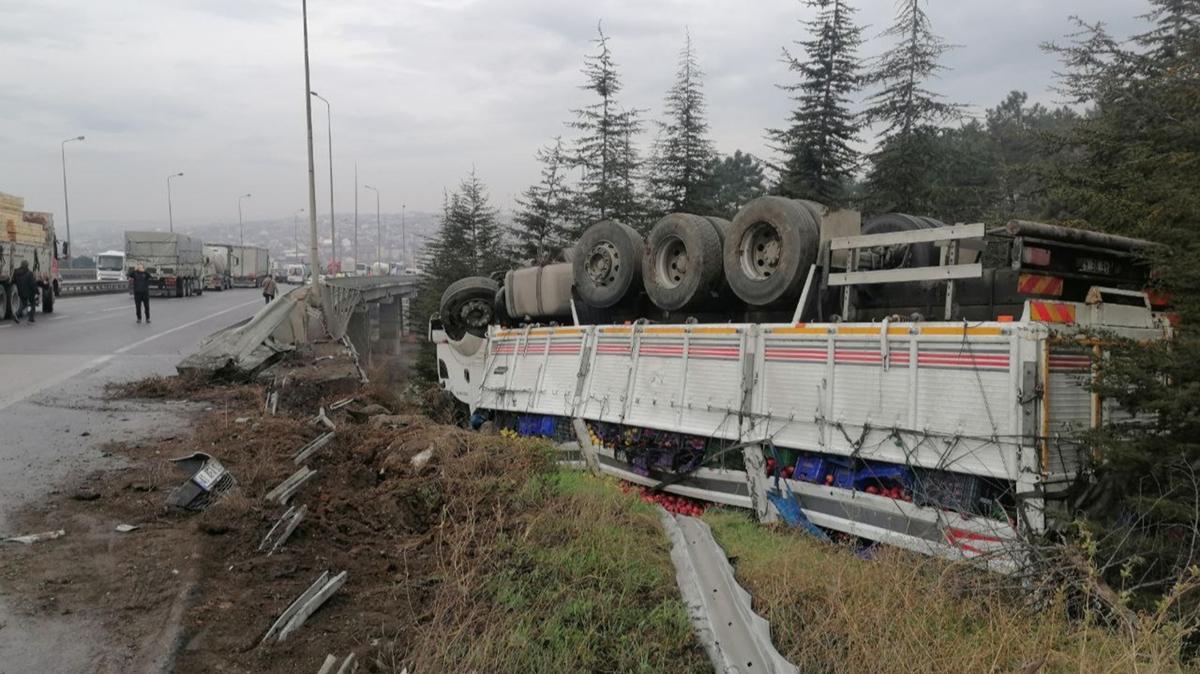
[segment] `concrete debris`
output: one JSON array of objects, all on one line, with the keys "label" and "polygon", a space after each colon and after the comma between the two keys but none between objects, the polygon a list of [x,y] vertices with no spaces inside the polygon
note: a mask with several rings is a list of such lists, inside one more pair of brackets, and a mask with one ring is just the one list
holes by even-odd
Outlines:
[{"label": "concrete debris", "polygon": [[294,609],[289,607],[292,613],[289,619],[278,631],[278,640],[281,642],[302,626],[313,613],[317,610],[346,582],[347,572],[343,571],[332,578],[328,578],[328,570],[322,574],[321,579],[326,579],[324,583],[319,586],[316,582],[301,597],[302,601],[298,600],[299,605],[293,604]]},{"label": "concrete debris", "polygon": [[258,551],[268,550],[268,557],[285,544],[307,513],[307,505],[302,505],[298,509],[294,506],[288,508],[268,532],[258,547]]},{"label": "concrete debris", "polygon": [[283,353],[293,350],[296,344],[308,341],[307,319],[305,301],[310,287],[304,286],[290,291],[264,307],[249,321],[217,332],[204,339],[195,353],[184,358],[176,367],[180,373],[199,372],[223,376],[250,377],[279,358]]},{"label": "concrete debris", "polygon": [[4,542],[11,542],[29,545],[38,542],[56,539],[65,535],[65,530],[59,529],[60,530],[50,531],[33,534],[3,538]]},{"label": "concrete debris", "polygon": [[300,465],[312,455],[330,442],[337,435],[332,431],[328,431],[319,436],[305,445],[298,449],[293,458],[295,464]]},{"label": "concrete debris", "polygon": [[431,459],[433,455],[433,448],[430,447],[413,456],[410,461],[412,466],[417,469],[423,468]]},{"label": "concrete debris", "polygon": [[310,422],[314,425],[322,425],[331,431],[335,429],[336,427],[334,423],[327,415],[324,407],[320,407],[318,415]]},{"label": "concrete debris", "polygon": [[711,529],[701,519],[680,515],[673,516],[660,508],[660,518],[672,544],[671,557],[677,573],[677,583],[697,635],[717,672],[760,672],[764,674],[798,674],[799,670],[785,659],[771,643],[769,622],[753,612],[750,595],[736,581],[727,557],[712,536]]},{"label": "concrete debris", "polygon": [[264,498],[266,501],[275,501],[285,506],[289,500],[300,487],[315,475],[318,471],[310,469],[305,466],[301,466],[298,470],[269,492]]},{"label": "concrete debris", "polygon": [[347,412],[351,417],[357,421],[364,421],[371,417],[379,415],[390,415],[391,411],[381,405],[372,403],[361,408],[347,408]]},{"label": "concrete debris", "polygon": [[250,417],[239,417],[234,420],[235,424],[244,424],[250,421]]},{"label": "concrete debris", "polygon": [[115,527],[115,531],[122,533],[128,533],[136,530],[140,528],[140,527],[136,525],[123,524],[119,524]]},{"label": "concrete debris", "polygon": [[167,505],[192,510],[202,510],[210,505],[213,501],[236,485],[236,480],[217,459],[203,452],[196,452],[190,455],[169,460],[188,475],[188,480],[171,491],[167,498]]},{"label": "concrete debris", "polygon": [[266,397],[265,406],[266,412],[273,416],[277,413],[279,398],[279,392],[276,390],[271,390]]},{"label": "concrete debris", "polygon": [[324,571],[306,590],[285,609],[271,626],[260,642],[260,646],[278,634],[296,615],[301,607],[320,592],[329,581],[329,571]]}]

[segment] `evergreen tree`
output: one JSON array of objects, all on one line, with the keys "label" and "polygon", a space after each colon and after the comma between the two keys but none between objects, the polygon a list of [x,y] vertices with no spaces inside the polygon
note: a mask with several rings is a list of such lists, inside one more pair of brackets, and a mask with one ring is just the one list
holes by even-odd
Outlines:
[{"label": "evergreen tree", "polygon": [[[508,263],[503,254],[503,231],[499,223],[497,209],[490,204],[486,188],[473,168],[450,200],[450,222],[456,237],[461,237],[464,246],[458,249],[457,255],[464,257],[463,263],[469,270],[467,275],[488,276],[505,268]],[[446,253],[453,254],[456,249],[450,248]]]},{"label": "evergreen tree", "polygon": [[712,207],[711,167],[716,155],[707,136],[708,126],[705,117],[705,101],[702,85],[702,72],[699,68],[689,33],[679,54],[678,69],[675,83],[667,93],[664,102],[666,121],[658,124],[660,133],[650,165],[649,185],[652,199],[658,215],[673,212],[704,213]]},{"label": "evergreen tree", "polygon": [[811,34],[811,39],[795,43],[805,51],[805,60],[794,57],[785,47],[782,55],[790,70],[800,76],[801,82],[780,87],[791,93],[797,106],[789,118],[790,124],[787,129],[769,131],[769,135],[784,156],[777,193],[785,196],[812,199],[832,205],[844,204],[847,184],[857,167],[857,153],[852,144],[857,141],[860,127],[857,115],[851,111],[851,97],[861,86],[857,50],[862,41],[861,28],[852,21],[855,9],[842,0],[806,0],[806,4],[818,10],[815,19],[803,22]]},{"label": "evergreen tree", "polygon": [[1078,115],[1066,106],[1051,110],[1040,104],[1026,105],[1028,96],[1022,91],[1012,91],[1001,104],[986,111],[986,130],[993,146],[992,158],[996,174],[996,200],[992,207],[989,219],[999,223],[1015,218],[1035,219],[1049,211],[1053,214],[1054,206],[1047,202],[1046,191],[1040,174],[1047,163],[1055,160],[1052,149],[1047,141],[1048,135],[1065,133],[1078,119]]},{"label": "evergreen tree", "polygon": [[578,188],[579,212],[572,239],[595,220],[612,218],[637,226],[642,210],[633,182],[640,165],[632,139],[640,130],[639,110],[622,109],[616,98],[622,87],[603,29],[598,27],[598,37],[593,40],[598,53],[586,57],[583,71],[587,82],[581,88],[595,93],[600,101],[572,111],[577,118],[569,125],[581,133],[576,142],[573,163],[582,171]]},{"label": "evergreen tree", "polygon": [[764,170],[762,163],[751,155],[736,149],[733,155],[725,156],[713,162],[711,169],[714,193],[713,202],[713,213],[730,220],[744,204],[766,193]]},{"label": "evergreen tree", "polygon": [[572,197],[567,181],[568,159],[565,154],[561,137],[555,137],[553,143],[539,150],[536,156],[542,166],[540,183],[531,186],[517,199],[518,209],[514,217],[513,228],[513,257],[534,264],[545,264],[556,256],[560,249],[570,244],[568,237],[572,215]]},{"label": "evergreen tree", "polygon": [[882,125],[880,146],[870,157],[872,165],[867,178],[867,208],[877,211],[895,210],[919,213],[932,205],[929,183],[930,172],[938,161],[936,124],[959,117],[961,106],[944,101],[941,96],[926,88],[926,82],[946,68],[937,62],[950,47],[943,39],[934,34],[928,17],[921,7],[921,0],[899,0],[895,23],[880,36],[898,39],[897,43],[871,64],[868,82],[881,88],[869,98],[864,115],[868,123]]}]

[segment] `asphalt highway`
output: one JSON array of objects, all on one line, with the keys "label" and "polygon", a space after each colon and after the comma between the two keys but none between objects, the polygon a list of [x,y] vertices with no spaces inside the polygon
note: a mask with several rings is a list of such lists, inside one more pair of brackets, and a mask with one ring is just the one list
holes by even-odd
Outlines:
[{"label": "asphalt highway", "polygon": [[[174,373],[174,365],[207,335],[255,314],[265,303],[258,289],[235,289],[188,298],[150,298],[152,323],[136,324],[132,296],[120,294],[57,298],[54,314],[38,314],[36,324],[0,322],[0,538],[31,532],[16,530],[12,515],[21,508],[42,501],[55,489],[72,489],[72,483],[95,470],[116,467],[119,460],[103,453],[104,444],[121,440],[134,441],[174,433],[181,428],[190,405],[109,399],[104,390],[108,383]],[[106,665],[114,655],[114,646],[95,624],[75,615],[51,619],[34,617],[16,609],[0,593],[0,674],[31,671],[78,672],[110,671]]]}]

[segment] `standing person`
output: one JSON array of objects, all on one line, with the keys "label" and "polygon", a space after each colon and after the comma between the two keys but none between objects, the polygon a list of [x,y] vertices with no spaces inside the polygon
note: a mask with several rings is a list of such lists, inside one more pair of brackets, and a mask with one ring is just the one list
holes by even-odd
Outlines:
[{"label": "standing person", "polygon": [[145,308],[145,319],[147,324],[150,323],[149,296],[150,275],[145,270],[143,264],[138,263],[134,271],[129,272],[129,277],[133,282],[133,292],[137,317],[137,323],[142,323],[142,309]]},{"label": "standing person", "polygon": [[275,279],[269,275],[264,281],[262,293],[265,299],[265,303],[268,304],[273,301],[277,293],[277,285]]},{"label": "standing person", "polygon": [[35,318],[38,283],[34,273],[29,269],[28,260],[22,260],[18,268],[13,272],[12,281],[13,285],[16,289],[19,298],[20,306],[14,316],[14,321],[18,323],[28,308],[30,324],[37,322]]}]

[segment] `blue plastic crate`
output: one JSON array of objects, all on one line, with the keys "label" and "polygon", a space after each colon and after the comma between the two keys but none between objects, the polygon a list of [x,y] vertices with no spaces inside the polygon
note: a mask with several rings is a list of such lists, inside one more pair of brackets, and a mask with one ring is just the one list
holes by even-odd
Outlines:
[{"label": "blue plastic crate", "polygon": [[517,427],[518,434],[522,436],[553,437],[556,432],[556,420],[553,416],[535,415],[524,415],[518,418]]},{"label": "blue plastic crate", "polygon": [[876,482],[897,482],[906,489],[911,489],[913,482],[913,471],[907,467],[893,464],[869,463],[856,472],[854,479],[854,487],[860,490]]},{"label": "blue plastic crate", "polygon": [[826,476],[833,475],[833,481],[831,485],[842,488],[852,488],[855,480],[855,472],[852,467],[853,463],[852,459],[809,454],[802,454],[798,458],[793,471],[793,479],[820,484],[826,484]]}]

